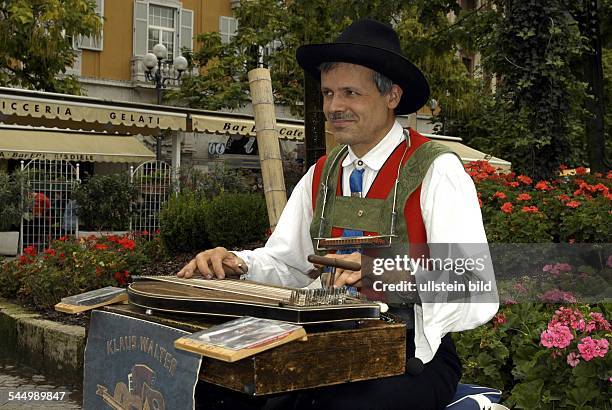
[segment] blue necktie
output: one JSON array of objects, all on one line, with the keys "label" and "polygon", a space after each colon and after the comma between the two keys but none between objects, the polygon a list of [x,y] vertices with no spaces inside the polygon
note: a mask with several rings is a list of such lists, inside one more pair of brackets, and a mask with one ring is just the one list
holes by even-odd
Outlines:
[{"label": "blue necktie", "polygon": [[[363,175],[364,169],[359,169],[355,168],[351,173],[349,179],[349,183],[351,192],[351,196],[358,197],[362,197],[362,191]],[[345,228],[342,235],[344,237],[354,237],[363,236],[363,231],[359,230],[347,229]],[[339,250],[336,254],[349,254],[360,250],[356,249],[345,249],[343,250]]]}]

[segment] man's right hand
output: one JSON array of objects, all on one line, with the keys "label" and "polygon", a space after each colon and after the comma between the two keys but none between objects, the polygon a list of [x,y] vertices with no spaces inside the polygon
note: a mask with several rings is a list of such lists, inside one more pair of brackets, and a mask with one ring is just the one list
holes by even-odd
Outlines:
[{"label": "man's right hand", "polygon": [[219,247],[201,252],[178,272],[177,275],[180,278],[191,278],[194,274],[199,273],[205,278],[210,279],[215,278],[224,279],[226,275],[234,275],[238,276],[247,273],[247,266],[245,262],[233,253],[222,247]]}]

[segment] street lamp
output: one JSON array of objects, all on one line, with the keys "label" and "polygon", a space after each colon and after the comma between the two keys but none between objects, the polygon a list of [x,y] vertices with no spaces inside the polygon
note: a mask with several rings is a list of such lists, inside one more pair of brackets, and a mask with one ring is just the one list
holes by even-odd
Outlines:
[{"label": "street lamp", "polygon": [[[169,64],[167,57],[167,49],[161,42],[153,47],[152,53],[147,53],[142,60],[145,67],[145,76],[147,80],[153,82],[155,85],[157,96],[157,104],[161,106],[162,98],[162,91],[166,86],[166,81],[171,80],[176,81],[180,80],[182,73],[187,69],[188,63],[185,57],[181,56],[176,57],[172,64],[178,73],[176,77],[167,77],[163,76],[161,68],[164,61]],[[161,160],[161,134],[156,137],[156,156],[158,160]],[[156,66],[158,68],[154,70]]]}]

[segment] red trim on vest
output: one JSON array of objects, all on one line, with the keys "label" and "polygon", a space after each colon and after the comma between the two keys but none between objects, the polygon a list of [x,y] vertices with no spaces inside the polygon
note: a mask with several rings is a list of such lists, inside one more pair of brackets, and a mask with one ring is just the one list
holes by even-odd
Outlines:
[{"label": "red trim on vest", "polygon": [[327,158],[327,155],[325,155],[320,158],[316,162],[313,174],[313,178],[311,190],[312,190],[312,208],[314,213],[316,204],[316,200],[322,174],[325,162]]},{"label": "red trim on vest", "polygon": [[[378,173],[376,178],[369,190],[367,196],[368,198],[381,199],[386,198],[393,188],[396,179],[398,166],[401,159],[404,154],[405,141],[404,140],[386,161]],[[409,197],[406,202],[404,210],[404,215],[411,245],[412,244],[422,243],[427,244],[427,236],[421,213],[420,199],[421,187],[419,186]],[[326,156],[318,160],[314,170],[312,191],[313,205],[313,211],[314,209]],[[417,148],[429,140],[414,130],[410,128],[409,132],[411,145],[403,160],[403,165],[407,161]],[[342,234],[343,229],[335,227],[332,230],[332,237],[338,237]],[[341,188],[342,172],[339,172],[339,180],[337,186],[337,195],[342,195]]]}]

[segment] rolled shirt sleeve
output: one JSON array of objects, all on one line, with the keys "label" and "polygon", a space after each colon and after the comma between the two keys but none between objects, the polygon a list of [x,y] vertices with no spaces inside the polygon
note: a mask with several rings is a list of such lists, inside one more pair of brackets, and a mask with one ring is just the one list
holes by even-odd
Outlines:
[{"label": "rolled shirt sleeve", "polygon": [[[487,240],[484,228],[475,185],[458,158],[453,154],[442,154],[432,163],[422,183],[420,201],[423,220],[427,233],[428,243],[446,243],[461,247],[464,244],[483,244],[488,254]],[[415,334],[416,356],[426,363],[432,359],[440,344],[440,340],[448,333],[474,328],[490,320],[498,310],[498,303],[471,302],[461,303],[439,303],[425,303],[415,306]],[[492,265],[489,256],[486,268],[487,279],[494,281]],[[416,283],[426,281],[427,271],[416,271]]]}]

